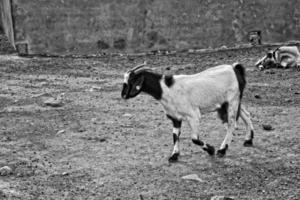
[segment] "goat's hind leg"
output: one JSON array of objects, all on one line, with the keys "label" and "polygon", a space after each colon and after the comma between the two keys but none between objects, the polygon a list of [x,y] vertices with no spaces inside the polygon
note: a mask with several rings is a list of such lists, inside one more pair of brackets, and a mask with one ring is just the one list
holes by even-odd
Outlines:
[{"label": "goat's hind leg", "polygon": [[226,152],[229,147],[230,142],[231,143],[233,135],[233,132],[235,128],[235,123],[234,119],[232,120],[229,119],[228,124],[227,122],[227,126],[226,130],[227,129],[225,138],[222,143],[219,150],[217,151],[217,155],[218,157],[222,157],[225,156]]},{"label": "goat's hind leg", "polygon": [[249,147],[253,146],[254,130],[252,122],[250,118],[250,113],[247,111],[246,110],[242,105],[240,111],[240,116],[246,125],[246,128],[247,132],[245,138],[244,145],[245,147]]},{"label": "goat's hind leg", "polygon": [[227,123],[226,130],[226,135],[221,145],[219,150],[217,151],[217,155],[218,157],[222,157],[225,155],[230,143],[231,143],[233,135],[233,132],[235,128],[236,124],[236,118],[238,110],[238,103],[236,102],[232,102],[231,105],[226,102],[227,103],[224,103],[218,111],[220,117],[223,121],[223,123]]},{"label": "goat's hind leg", "polygon": [[169,162],[173,162],[177,161],[180,154],[179,144],[180,130],[182,122],[181,120],[178,120],[174,118],[169,115],[166,116],[172,121],[173,125],[173,140],[174,144],[173,151],[169,159]]}]

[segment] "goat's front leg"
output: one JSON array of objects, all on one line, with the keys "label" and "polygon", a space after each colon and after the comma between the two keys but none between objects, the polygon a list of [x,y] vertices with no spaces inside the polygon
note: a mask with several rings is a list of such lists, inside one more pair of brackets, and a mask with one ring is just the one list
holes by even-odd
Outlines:
[{"label": "goat's front leg", "polygon": [[210,156],[214,155],[215,151],[214,147],[206,143],[199,139],[199,129],[200,119],[201,115],[199,111],[199,113],[195,112],[192,116],[188,118],[189,124],[192,130],[191,138],[193,143],[202,147],[204,151],[206,151]]},{"label": "goat's front leg", "polygon": [[169,159],[169,162],[173,162],[177,161],[180,154],[179,143],[179,139],[181,131],[181,127],[182,121],[174,118],[169,115],[166,116],[172,121],[173,125],[173,138],[174,146],[172,154]]}]

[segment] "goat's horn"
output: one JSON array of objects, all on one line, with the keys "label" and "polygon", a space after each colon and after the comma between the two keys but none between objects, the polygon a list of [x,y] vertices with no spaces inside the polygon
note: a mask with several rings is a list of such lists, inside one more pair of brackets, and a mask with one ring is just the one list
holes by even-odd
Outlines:
[{"label": "goat's horn", "polygon": [[264,56],[256,62],[255,65],[256,66],[260,65],[266,58],[268,56]]},{"label": "goat's horn", "polygon": [[143,67],[147,64],[145,60],[144,63],[138,65],[129,71],[134,72],[139,69]]}]

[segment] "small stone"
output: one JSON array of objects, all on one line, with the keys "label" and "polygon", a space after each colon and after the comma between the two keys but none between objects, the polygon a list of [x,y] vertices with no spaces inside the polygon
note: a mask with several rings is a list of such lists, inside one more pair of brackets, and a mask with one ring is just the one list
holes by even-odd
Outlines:
[{"label": "small stone", "polygon": [[201,182],[205,182],[200,178],[199,177],[197,174],[191,174],[189,175],[183,176],[182,179],[189,180],[193,180]]},{"label": "small stone", "polygon": [[65,133],[66,131],[64,129],[59,131],[55,134],[58,135]]},{"label": "small stone", "polygon": [[264,130],[271,131],[269,130],[274,130],[274,129],[271,125],[265,124],[262,125],[262,126]]},{"label": "small stone", "polygon": [[0,175],[2,176],[6,176],[12,174],[12,169],[8,166],[3,166],[5,167],[1,167],[0,170]]},{"label": "small stone", "polygon": [[99,91],[103,88],[96,86],[92,86],[92,88],[88,91],[92,92]]},{"label": "small stone", "polygon": [[133,115],[128,113],[126,113],[122,115],[124,116],[122,117],[132,117]]},{"label": "small stone", "polygon": [[105,142],[106,140],[106,138],[101,138],[100,137],[99,142]]},{"label": "small stone", "polygon": [[254,96],[256,99],[261,99],[261,96],[257,94]]},{"label": "small stone", "polygon": [[68,176],[69,174],[69,172],[64,172],[63,171],[62,176]]},{"label": "small stone", "polygon": [[214,196],[210,199],[213,200],[233,200],[235,199],[231,197],[219,196]]},{"label": "small stone", "polygon": [[87,130],[83,127],[80,127],[78,130],[78,132],[85,132]]},{"label": "small stone", "polygon": [[93,124],[97,124],[98,119],[96,118],[92,118],[91,121]]},{"label": "small stone", "polygon": [[59,99],[54,98],[50,98],[45,101],[44,102],[45,105],[48,106],[55,107],[59,107],[63,106],[63,104],[61,100]]},{"label": "small stone", "polygon": [[292,99],[287,98],[286,97],[285,102],[289,103],[293,101]]}]

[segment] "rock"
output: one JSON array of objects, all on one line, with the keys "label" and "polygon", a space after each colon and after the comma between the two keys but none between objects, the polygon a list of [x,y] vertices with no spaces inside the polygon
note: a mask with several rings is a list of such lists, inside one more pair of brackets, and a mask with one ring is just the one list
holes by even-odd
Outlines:
[{"label": "rock", "polygon": [[199,177],[197,174],[191,174],[189,175],[183,176],[182,179],[189,180],[193,180],[201,182],[205,182],[200,178]]},{"label": "rock", "polygon": [[235,199],[231,197],[219,196],[214,196],[210,199],[213,200],[233,200]]},{"label": "rock", "polygon": [[126,113],[122,115],[124,116],[122,117],[132,117],[133,115],[128,113]]},{"label": "rock", "polygon": [[81,126],[81,127],[78,128],[78,132],[85,132],[87,130],[85,128]]},{"label": "rock", "polygon": [[69,172],[64,172],[63,171],[62,176],[68,176],[69,174]]},{"label": "rock", "polygon": [[261,99],[261,96],[257,94],[254,96],[256,99]]},{"label": "rock", "polygon": [[104,142],[106,141],[106,138],[101,138],[97,137],[95,140],[95,141]]},{"label": "rock", "polygon": [[92,118],[91,121],[93,124],[97,124],[98,119],[96,118]]},{"label": "rock", "polygon": [[293,102],[293,100],[288,98],[287,99],[286,97],[285,102],[289,103]]},{"label": "rock", "polygon": [[0,175],[2,176],[6,176],[12,174],[12,169],[8,166],[3,166],[5,167],[1,167],[0,170]]},{"label": "rock", "polygon": [[229,48],[225,45],[224,45],[219,48],[220,49],[227,49]]},{"label": "rock", "polygon": [[92,92],[99,91],[103,88],[96,86],[92,86],[92,88],[88,91]]},{"label": "rock", "polygon": [[274,129],[271,125],[267,124],[263,124],[262,126],[264,130],[271,131],[269,130],[274,130]]},{"label": "rock", "polygon": [[48,99],[44,101],[44,104],[47,106],[55,107],[59,107],[63,106],[63,103],[61,99],[59,99],[51,97],[51,98]]},{"label": "rock", "polygon": [[64,129],[59,131],[55,134],[58,135],[65,133],[65,130]]}]

